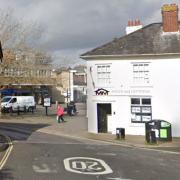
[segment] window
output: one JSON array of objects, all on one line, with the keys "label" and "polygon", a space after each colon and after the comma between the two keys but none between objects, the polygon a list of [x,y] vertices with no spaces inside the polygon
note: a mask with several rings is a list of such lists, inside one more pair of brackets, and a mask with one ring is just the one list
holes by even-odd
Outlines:
[{"label": "window", "polygon": [[149,84],[150,82],[149,71],[149,67],[150,63],[133,63],[133,82],[136,84]]},{"label": "window", "polygon": [[136,104],[140,105],[140,98],[132,98],[131,100],[131,104],[134,104],[132,105]]},{"label": "window", "polygon": [[151,98],[131,98],[131,122],[134,123],[143,123],[151,120],[152,118],[152,113],[151,102]]},{"label": "window", "polygon": [[111,65],[109,64],[104,64],[100,65],[97,65],[97,83],[101,85],[109,85],[111,82]]}]

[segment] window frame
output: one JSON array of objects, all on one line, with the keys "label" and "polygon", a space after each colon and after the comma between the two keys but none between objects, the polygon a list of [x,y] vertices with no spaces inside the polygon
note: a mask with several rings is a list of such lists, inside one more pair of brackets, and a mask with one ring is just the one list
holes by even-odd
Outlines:
[{"label": "window frame", "polygon": [[[149,97],[132,97],[131,100],[131,123],[144,123],[148,121],[152,120],[152,113],[151,98]],[[141,104],[132,104],[133,99],[139,99],[140,103]],[[142,103],[144,99],[148,99],[150,103],[144,104],[146,103]],[[147,120],[144,119],[147,118]]]},{"label": "window frame", "polygon": [[101,86],[107,86],[111,85],[111,78],[112,80],[111,76],[112,72],[111,68],[112,64],[108,64],[110,63],[106,64],[96,64],[97,76],[97,84],[99,84]]},{"label": "window frame", "polygon": [[139,85],[137,84],[149,85],[150,83],[150,62],[133,62],[132,65],[133,73],[132,71],[133,75],[133,83]]}]

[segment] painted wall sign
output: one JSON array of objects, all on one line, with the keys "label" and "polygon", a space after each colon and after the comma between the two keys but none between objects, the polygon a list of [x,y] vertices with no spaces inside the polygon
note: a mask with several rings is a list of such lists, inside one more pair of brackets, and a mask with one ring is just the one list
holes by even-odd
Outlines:
[{"label": "painted wall sign", "polygon": [[117,90],[112,90],[111,93],[111,95],[142,95],[146,94],[147,95],[151,95],[152,91],[151,93],[151,89],[115,89]]},{"label": "painted wall sign", "polygon": [[108,95],[109,91],[105,89],[101,88],[99,89],[98,89],[95,91],[96,95]]},{"label": "painted wall sign", "polygon": [[112,170],[103,160],[99,159],[84,157],[74,157],[70,158],[64,159],[64,165],[66,170],[75,173],[84,174],[97,175],[108,174],[113,172]]}]

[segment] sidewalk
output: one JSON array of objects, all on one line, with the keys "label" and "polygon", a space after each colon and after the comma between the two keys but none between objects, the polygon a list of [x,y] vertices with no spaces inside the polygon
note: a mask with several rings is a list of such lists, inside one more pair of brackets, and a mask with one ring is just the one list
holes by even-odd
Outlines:
[{"label": "sidewalk", "polygon": [[116,135],[113,135],[109,133],[102,133],[98,134],[88,133],[87,130],[87,119],[85,114],[85,110],[83,106],[79,106],[78,109],[79,113],[75,116],[71,116],[65,115],[64,119],[67,121],[64,123],[57,123],[56,118],[55,111],[53,107],[49,109],[49,115],[45,117],[45,113],[43,108],[39,109],[40,113],[22,115],[19,116],[15,115],[10,116],[7,118],[5,117],[0,119],[0,123],[8,123],[8,125],[15,123],[36,125],[40,124],[45,126],[41,126],[37,129],[38,128],[34,129],[34,131],[46,133],[56,135],[72,137],[76,137],[86,139],[84,138],[103,141],[111,143],[119,144],[125,146],[135,147],[148,148],[154,148],[164,150],[172,150],[178,152],[180,152],[180,138],[173,138],[173,142],[159,143],[155,145],[150,145],[145,142],[145,138],[144,136],[140,136],[126,135],[125,140],[118,140],[116,139]]}]

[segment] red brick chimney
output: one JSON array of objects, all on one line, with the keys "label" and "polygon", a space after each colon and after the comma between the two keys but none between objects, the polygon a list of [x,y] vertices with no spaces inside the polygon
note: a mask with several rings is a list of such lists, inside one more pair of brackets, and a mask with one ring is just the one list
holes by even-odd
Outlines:
[{"label": "red brick chimney", "polygon": [[175,4],[165,4],[164,6],[163,4],[162,11],[162,19],[163,31],[166,32],[175,32],[179,31],[178,16],[178,6]]},{"label": "red brick chimney", "polygon": [[126,34],[129,34],[138,30],[142,28],[142,24],[141,24],[140,20],[136,19],[138,20],[130,20],[129,19],[128,24],[126,28]]}]

